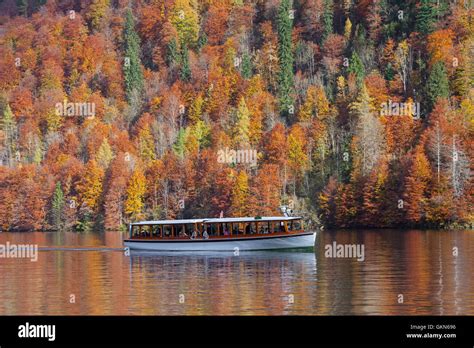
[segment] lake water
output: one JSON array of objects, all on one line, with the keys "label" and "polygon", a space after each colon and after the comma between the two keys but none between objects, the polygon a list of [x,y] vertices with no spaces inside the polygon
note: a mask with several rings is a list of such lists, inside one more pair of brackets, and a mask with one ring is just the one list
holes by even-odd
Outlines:
[{"label": "lake water", "polygon": [[[33,244],[53,249],[39,251],[37,262],[18,258],[0,258],[0,315],[124,315],[128,314],[145,315],[375,315],[425,315],[474,315],[474,231],[365,230],[361,231],[318,231],[315,252],[242,252],[237,257],[234,253],[190,254],[173,254],[133,253],[128,257],[120,249],[64,250],[56,247],[122,248],[123,234],[119,232],[89,233],[0,233],[0,243]],[[329,258],[325,256],[325,245],[334,243],[364,245],[365,259],[359,262],[356,258]]]}]

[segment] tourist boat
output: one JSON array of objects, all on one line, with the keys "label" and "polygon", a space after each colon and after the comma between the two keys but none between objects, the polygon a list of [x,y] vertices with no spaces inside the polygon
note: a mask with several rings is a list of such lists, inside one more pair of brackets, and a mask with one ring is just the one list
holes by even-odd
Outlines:
[{"label": "tourist boat", "polygon": [[147,221],[136,222],[129,225],[129,238],[124,240],[124,245],[132,250],[177,251],[233,251],[256,250],[289,249],[307,247],[314,247],[316,232],[304,232],[301,217],[280,216],[282,217],[248,217],[169,220]]}]

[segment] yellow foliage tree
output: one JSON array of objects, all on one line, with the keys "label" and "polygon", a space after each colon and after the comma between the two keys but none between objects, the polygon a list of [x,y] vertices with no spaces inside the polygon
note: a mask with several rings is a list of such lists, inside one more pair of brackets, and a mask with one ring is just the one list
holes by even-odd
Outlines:
[{"label": "yellow foliage tree", "polygon": [[236,121],[234,127],[234,143],[238,146],[242,146],[244,147],[249,145],[250,112],[245,101],[244,97],[241,97],[237,110],[236,115]]},{"label": "yellow foliage tree", "polygon": [[232,192],[231,211],[234,216],[246,216],[248,212],[249,200],[249,189],[248,176],[246,172],[243,170],[238,173],[236,178],[235,183],[233,187]]},{"label": "yellow foliage tree", "polygon": [[344,37],[345,35],[346,39],[350,39],[351,32],[352,28],[352,23],[348,17],[345,22],[344,33]]},{"label": "yellow foliage tree", "polygon": [[324,119],[328,115],[329,111],[329,103],[326,96],[324,89],[320,86],[310,86],[307,91],[306,95],[306,99],[304,103],[299,112],[298,117],[299,121],[309,121],[315,116],[320,119]]},{"label": "yellow foliage tree", "polygon": [[147,162],[151,161],[155,159],[156,159],[156,155],[154,145],[154,140],[149,128],[150,127],[146,127],[139,132],[139,146],[140,156]]},{"label": "yellow foliage tree", "polygon": [[303,141],[306,137],[303,128],[297,124],[293,126],[288,137],[288,148],[289,146],[288,156],[289,164],[295,176],[298,177],[303,171],[307,167],[308,161],[308,157],[305,151]]},{"label": "yellow foliage tree", "polygon": [[196,124],[200,119],[201,121],[201,117],[203,110],[204,100],[201,94],[199,94],[193,101],[190,107],[189,114],[189,120],[191,124]]},{"label": "yellow foliage tree", "polygon": [[175,0],[175,2],[171,18],[171,22],[175,28],[178,33],[178,36],[181,43],[187,45],[192,45],[197,42],[199,33],[199,23],[198,6],[196,0]]},{"label": "yellow foliage tree", "polygon": [[90,160],[85,167],[84,174],[77,186],[77,190],[81,204],[86,206],[93,211],[97,211],[99,204],[99,200],[101,196],[103,187],[104,171],[97,163],[95,160]]},{"label": "yellow foliage tree", "polygon": [[96,29],[100,29],[101,20],[105,15],[110,3],[110,0],[93,0],[88,9],[85,16],[88,21],[89,21],[92,28],[98,30]]},{"label": "yellow foliage tree", "polygon": [[146,190],[146,179],[144,175],[138,167],[132,174],[129,180],[126,192],[126,199],[124,207],[125,209],[125,214],[133,220],[140,220],[143,216],[144,201],[144,197]]},{"label": "yellow foliage tree", "polygon": [[110,163],[114,157],[114,154],[110,145],[106,137],[104,139],[96,155],[96,158],[97,162],[102,168],[107,169]]}]

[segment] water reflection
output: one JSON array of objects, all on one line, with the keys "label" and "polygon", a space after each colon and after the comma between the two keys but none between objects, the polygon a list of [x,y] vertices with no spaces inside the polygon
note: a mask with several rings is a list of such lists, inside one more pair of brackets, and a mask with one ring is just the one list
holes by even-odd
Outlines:
[{"label": "water reflection", "polygon": [[305,288],[301,285],[310,279],[314,282],[316,273],[316,258],[314,252],[241,252],[238,256],[231,253],[171,253],[161,254],[142,252],[132,252],[130,260],[132,288],[145,283],[144,293],[160,294],[159,307],[176,314],[279,314],[291,312],[293,306],[305,306],[311,296],[312,287]]},{"label": "water reflection", "polygon": [[[300,315],[395,314],[474,315],[474,280],[471,273],[474,268],[474,231],[435,231],[365,230],[361,231],[328,231],[317,235],[315,252],[241,252],[238,256],[233,253],[167,253],[133,252],[128,257],[121,251],[60,251],[56,250],[40,251],[37,263],[22,259],[0,259],[0,314],[90,314],[207,315],[276,315],[289,314]],[[40,246],[64,246],[118,248],[122,246],[122,234],[115,232],[85,234],[71,233],[0,233],[0,243],[34,243]],[[335,241],[339,244],[364,244],[365,262],[360,262],[355,258],[325,258],[324,246]],[[401,294],[404,303],[398,303]],[[71,294],[76,299],[71,303]]]}]

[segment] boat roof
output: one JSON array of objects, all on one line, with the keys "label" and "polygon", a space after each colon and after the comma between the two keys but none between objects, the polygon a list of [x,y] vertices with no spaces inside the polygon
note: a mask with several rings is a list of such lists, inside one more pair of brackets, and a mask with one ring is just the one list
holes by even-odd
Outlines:
[{"label": "boat roof", "polygon": [[303,218],[299,216],[271,216],[269,217],[242,217],[220,218],[189,219],[169,220],[140,221],[140,222],[131,223],[131,225],[172,225],[183,224],[206,223],[226,223],[239,222],[278,221],[287,221],[301,219]]},{"label": "boat roof", "polygon": [[143,221],[132,223],[132,225],[142,225],[161,224],[165,225],[184,224],[191,224],[204,222],[205,219],[180,219],[178,220],[161,220],[147,221]]},{"label": "boat roof", "polygon": [[205,221],[203,222],[210,223],[218,223],[237,222],[270,221],[286,221],[300,219],[302,218],[298,216],[272,216],[270,217],[251,217],[219,218],[213,218],[205,219]]}]

